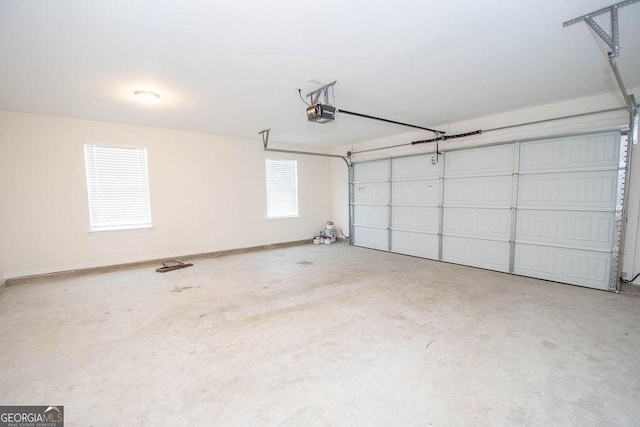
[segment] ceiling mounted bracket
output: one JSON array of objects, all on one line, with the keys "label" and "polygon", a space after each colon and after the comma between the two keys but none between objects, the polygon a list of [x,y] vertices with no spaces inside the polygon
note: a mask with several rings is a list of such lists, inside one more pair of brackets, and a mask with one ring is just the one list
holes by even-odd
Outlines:
[{"label": "ceiling mounted bracket", "polygon": [[[618,9],[624,6],[639,2],[640,0],[626,0],[581,16],[563,23],[563,28],[575,23],[583,21],[587,23],[593,30],[612,50],[608,53],[608,60],[624,99],[625,103],[630,114],[630,119],[632,131],[632,143],[637,145],[638,137],[638,105],[633,95],[629,94],[626,88],[614,58],[619,56],[620,49],[619,38],[619,30]],[[599,25],[595,21],[593,17],[610,12],[611,22],[611,36]]]},{"label": "ceiling mounted bracket", "polygon": [[345,163],[348,169],[352,167],[351,156],[351,152],[348,152],[346,156],[339,155],[335,154],[322,153],[318,152],[310,152],[294,150],[282,149],[268,148],[268,142],[269,138],[270,128],[258,132],[258,134],[262,136],[264,151],[271,152],[277,152],[281,153],[294,154],[316,156],[336,158],[342,159]]},{"label": "ceiling mounted bracket", "polygon": [[310,98],[310,104],[313,105],[317,104],[321,95],[324,95],[324,103],[329,105],[329,91],[333,91],[333,86],[338,82],[333,80],[333,82],[326,84],[319,88],[307,94],[306,93],[306,97]]},{"label": "ceiling mounted bracket", "polygon": [[268,148],[269,133],[271,129],[269,128],[259,132],[259,133],[262,137],[264,149]]},{"label": "ceiling mounted bracket", "polygon": [[[612,5],[587,14],[581,16],[563,23],[563,27],[566,27],[575,23],[583,21],[592,28],[597,35],[608,45],[611,50],[608,54],[611,59],[619,56],[620,45],[619,44],[619,33],[618,10],[621,7],[640,1],[640,0],[626,0]],[[596,22],[593,17],[610,12],[611,20],[611,35]]]}]

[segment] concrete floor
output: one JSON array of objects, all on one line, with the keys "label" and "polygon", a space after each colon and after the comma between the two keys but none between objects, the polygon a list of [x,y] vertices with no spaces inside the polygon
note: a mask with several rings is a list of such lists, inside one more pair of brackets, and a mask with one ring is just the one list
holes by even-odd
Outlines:
[{"label": "concrete floor", "polygon": [[640,298],[631,294],[619,295],[337,244],[303,246],[193,261],[196,266],[164,274],[145,268],[10,286],[0,291],[0,405],[64,404],[66,425],[248,425],[320,426],[327,425],[541,425],[640,425]]}]

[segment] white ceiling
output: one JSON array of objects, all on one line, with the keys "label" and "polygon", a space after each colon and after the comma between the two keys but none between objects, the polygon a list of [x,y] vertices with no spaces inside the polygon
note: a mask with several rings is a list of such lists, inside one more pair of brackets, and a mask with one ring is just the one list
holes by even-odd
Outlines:
[{"label": "white ceiling", "polygon": [[[342,115],[332,124],[307,123],[304,105],[292,87],[301,87],[304,94],[319,87],[307,81],[311,77],[323,82],[338,81],[334,92],[338,108],[428,127],[531,106],[607,92],[619,92],[606,59],[606,47],[584,22],[563,29],[562,22],[615,3],[611,0],[453,0],[449,1],[387,0],[258,1],[172,0],[56,0],[0,0],[0,109],[147,125],[256,139],[260,130],[272,127],[271,142],[334,146],[405,132],[408,128]],[[640,2],[620,8],[620,69],[628,88],[640,85]],[[157,90],[163,97],[156,106],[144,106],[133,99],[132,91],[143,88]],[[598,20],[608,30],[607,14]]]}]

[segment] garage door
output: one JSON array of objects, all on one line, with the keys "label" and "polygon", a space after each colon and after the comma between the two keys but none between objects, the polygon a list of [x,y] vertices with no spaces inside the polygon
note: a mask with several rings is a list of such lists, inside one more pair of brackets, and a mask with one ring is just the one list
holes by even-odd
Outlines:
[{"label": "garage door", "polygon": [[600,289],[615,289],[625,164],[626,138],[621,138],[620,130],[608,132],[542,139],[446,152],[443,160],[434,165],[429,154],[358,163],[354,164],[352,195],[354,245],[372,248]]}]

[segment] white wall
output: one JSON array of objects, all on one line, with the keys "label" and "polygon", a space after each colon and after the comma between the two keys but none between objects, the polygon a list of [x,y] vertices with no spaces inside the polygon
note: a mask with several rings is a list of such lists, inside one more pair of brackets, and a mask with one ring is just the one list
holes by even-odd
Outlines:
[{"label": "white wall", "polygon": [[[451,135],[479,129],[483,130],[516,124],[587,112],[603,110],[625,106],[621,96],[616,93],[607,94],[536,107],[462,122],[437,125],[426,123],[431,127],[442,130]],[[547,136],[578,131],[601,129],[614,126],[627,125],[629,122],[627,110],[571,119],[548,122],[486,133],[470,137],[449,140],[440,145],[440,151],[446,151],[450,147],[468,147],[497,142],[503,142],[532,137]],[[391,137],[367,141],[335,149],[335,154],[344,154],[348,151],[354,151],[353,160],[357,161],[434,151],[434,143],[411,146],[411,141],[433,138],[430,132],[413,131]],[[639,144],[633,147],[630,181],[627,194],[628,202],[627,234],[624,246],[623,271],[629,279],[640,271],[640,244],[638,240],[640,215],[640,149]],[[333,193],[333,216],[338,224],[348,224],[348,192],[344,189]],[[346,172],[334,166],[332,170],[332,186],[337,189],[346,182]],[[399,144],[409,144],[399,147],[357,154],[358,151],[389,146]],[[640,87],[632,91],[639,99]]]},{"label": "white wall", "polygon": [[[122,124],[8,112],[0,112],[0,234],[0,257],[5,278],[87,267],[99,266],[292,241],[310,238],[323,228],[327,219],[331,217],[330,160],[322,157],[298,156],[264,152],[260,137],[250,140]],[[126,144],[147,147],[148,155],[153,229],[90,233],[83,147],[86,142]],[[300,219],[267,220],[264,169],[265,154],[275,158],[292,158],[298,161]]]}]

